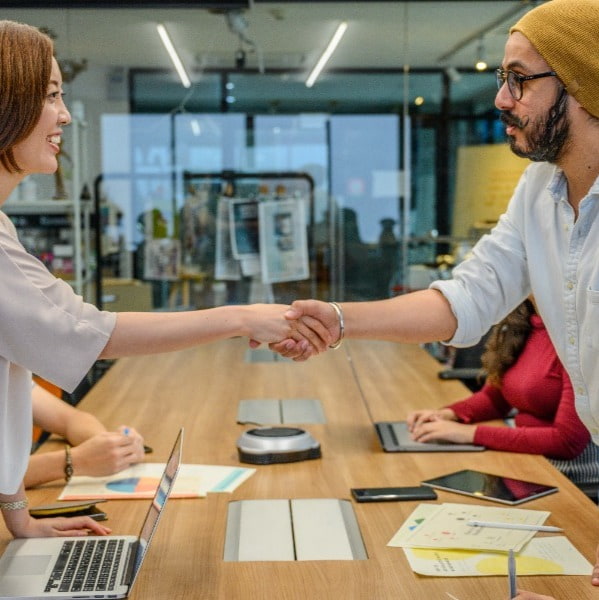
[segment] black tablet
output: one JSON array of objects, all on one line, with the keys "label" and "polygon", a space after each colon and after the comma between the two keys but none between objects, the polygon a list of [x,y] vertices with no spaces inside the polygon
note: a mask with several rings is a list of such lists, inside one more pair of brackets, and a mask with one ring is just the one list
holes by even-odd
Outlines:
[{"label": "black tablet", "polygon": [[420,482],[424,485],[439,489],[511,505],[515,505],[559,491],[557,487],[467,469],[430,479]]}]

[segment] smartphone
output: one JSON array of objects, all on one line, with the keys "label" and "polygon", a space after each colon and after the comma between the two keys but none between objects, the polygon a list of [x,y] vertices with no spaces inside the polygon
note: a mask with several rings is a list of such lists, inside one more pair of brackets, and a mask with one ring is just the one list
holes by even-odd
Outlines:
[{"label": "smartphone", "polygon": [[97,521],[102,521],[107,519],[107,514],[96,507],[97,503],[106,502],[105,498],[88,501],[59,502],[54,504],[42,505],[31,507],[29,511],[32,517],[37,518],[48,518],[62,516],[66,517],[83,516],[88,516]]},{"label": "smartphone", "polygon": [[414,487],[395,487],[373,488],[352,488],[351,493],[357,502],[403,501],[418,500],[433,500],[437,499],[437,494],[432,488],[425,486],[416,486]]}]

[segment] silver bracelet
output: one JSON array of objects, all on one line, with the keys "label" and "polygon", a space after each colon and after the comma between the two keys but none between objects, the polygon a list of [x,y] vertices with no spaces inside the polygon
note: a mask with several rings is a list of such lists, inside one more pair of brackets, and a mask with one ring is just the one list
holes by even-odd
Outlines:
[{"label": "silver bracelet", "polygon": [[341,345],[344,337],[344,333],[345,329],[343,312],[339,304],[335,302],[328,302],[332,306],[336,313],[338,318],[340,332],[337,341],[329,346],[330,349],[338,349]]},{"label": "silver bracelet", "polygon": [[21,500],[8,502],[0,502],[0,510],[14,511],[24,509],[28,507],[28,502],[27,498]]}]

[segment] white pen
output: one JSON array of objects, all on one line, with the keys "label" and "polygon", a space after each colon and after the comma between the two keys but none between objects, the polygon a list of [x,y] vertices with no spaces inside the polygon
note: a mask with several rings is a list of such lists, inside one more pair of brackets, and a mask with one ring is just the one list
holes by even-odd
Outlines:
[{"label": "white pen", "polygon": [[508,555],[508,580],[510,599],[511,600],[516,597],[517,593],[516,565],[514,551],[510,548]]},{"label": "white pen", "polygon": [[471,520],[467,522],[467,526],[486,527],[520,530],[547,532],[560,532],[564,529],[557,527],[540,525],[511,523],[491,522]]}]

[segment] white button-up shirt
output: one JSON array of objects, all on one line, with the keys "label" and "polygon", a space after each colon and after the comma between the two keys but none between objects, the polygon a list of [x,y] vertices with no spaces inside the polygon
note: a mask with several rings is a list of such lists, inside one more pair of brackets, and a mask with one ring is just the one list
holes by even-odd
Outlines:
[{"label": "white button-up shirt", "polygon": [[528,167],[520,180],[506,211],[490,234],[483,236],[473,249],[472,256],[454,269],[452,280],[435,282],[430,286],[441,291],[448,300],[458,321],[458,326],[450,345],[471,346],[494,324],[510,312],[532,292],[539,311],[559,356],[570,376],[575,394],[577,412],[591,433],[595,443],[599,441],[599,177],[579,205],[578,219],[567,200],[566,180],[561,169],[547,163],[535,163]]}]

